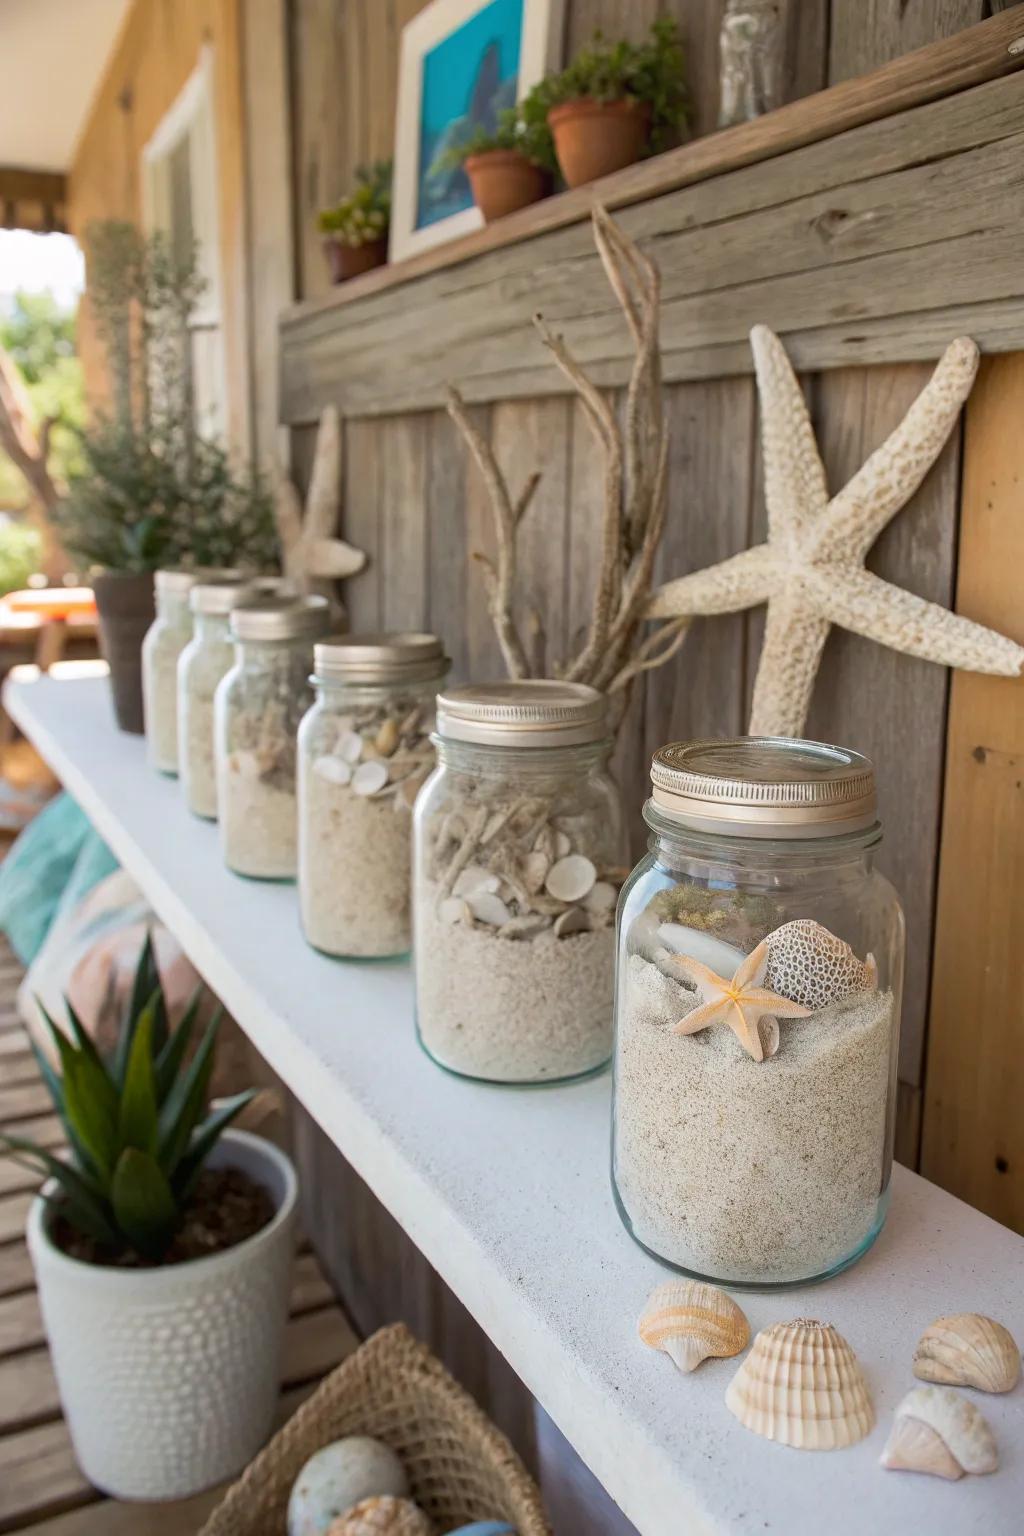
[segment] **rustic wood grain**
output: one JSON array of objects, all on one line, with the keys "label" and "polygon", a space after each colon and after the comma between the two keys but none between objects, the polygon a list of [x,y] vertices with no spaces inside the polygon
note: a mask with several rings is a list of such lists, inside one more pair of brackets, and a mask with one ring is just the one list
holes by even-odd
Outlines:
[{"label": "rustic wood grain", "polygon": [[44,1084],[38,1080],[15,1084],[8,1083],[5,1076],[4,1084],[0,1088],[0,1126],[11,1127],[13,1135],[15,1124],[28,1118],[43,1115],[53,1107],[53,1102]]},{"label": "rustic wood grain", "polygon": [[21,1240],[24,1235],[25,1225],[29,1209],[35,1196],[34,1191],[27,1191],[0,1197],[0,1245]]},{"label": "rustic wood grain", "polygon": [[[751,371],[746,333],[758,321],[783,333],[799,366],[834,367],[863,358],[903,361],[956,324],[973,332],[990,327],[985,343],[1007,347],[1024,343],[1020,242],[1024,213],[1024,93],[1012,80],[995,82],[776,159],[768,167],[739,170],[684,192],[673,192],[624,211],[621,222],[658,258],[664,278],[661,330],[667,379]],[[586,226],[576,225],[332,310],[295,310],[282,327],[283,408],[290,422],[309,420],[330,397],[351,416],[438,404],[446,381],[455,378],[468,398],[485,399],[563,391],[566,387],[532,331],[531,316],[539,307],[601,384],[620,383],[628,374],[630,344]]]},{"label": "rustic wood grain", "polygon": [[383,531],[379,514],[380,485],[386,448],[386,429],[371,421],[349,421],[344,426],[344,485],[341,526],[343,537],[367,554],[367,563],[361,572],[344,583],[349,628],[354,632],[372,632],[380,629],[384,585],[383,564]]},{"label": "rustic wood grain", "polygon": [[33,1284],[33,1269],[26,1245],[23,1241],[7,1244],[0,1248],[0,1297],[5,1297],[30,1289]]},{"label": "rustic wood grain", "polygon": [[0,1161],[0,1198],[23,1191],[37,1188],[42,1181],[39,1174],[6,1156],[1,1156]]},{"label": "rustic wood grain", "polygon": [[7,1356],[23,1350],[30,1349],[42,1343],[45,1337],[37,1295],[36,1291],[28,1291],[21,1294],[0,1299],[0,1356]]},{"label": "rustic wood grain", "polygon": [[0,1437],[59,1416],[59,1395],[48,1352],[44,1345],[0,1360]]},{"label": "rustic wood grain", "polygon": [[[1015,1230],[1024,1230],[1024,1055],[1024,1005],[1020,985],[1021,915],[1024,897],[1024,682],[959,673],[953,677],[950,699],[922,1143],[922,1172]],[[1024,433],[1024,355],[985,360],[966,410],[959,556],[956,610],[1024,641],[1019,575],[1024,566]]]},{"label": "rustic wood grain", "polygon": [[940,38],[953,37],[982,20],[986,11],[985,0],[831,0],[831,26],[829,42],[829,81],[834,84],[876,69],[913,50],[922,48]]},{"label": "rustic wood grain", "polygon": [[430,414],[424,518],[427,526],[428,560],[427,577],[428,629],[443,637],[452,663],[452,682],[469,681],[469,649],[466,618],[466,596],[470,583],[479,582],[479,572],[471,570],[467,539],[467,461],[465,449],[447,412],[437,411]]},{"label": "rustic wood grain", "polygon": [[427,549],[429,533],[426,508],[430,418],[425,412],[401,417],[378,428],[379,466],[378,521],[381,539],[382,585],[379,622],[386,631],[418,631],[427,628],[428,599],[427,582]]}]

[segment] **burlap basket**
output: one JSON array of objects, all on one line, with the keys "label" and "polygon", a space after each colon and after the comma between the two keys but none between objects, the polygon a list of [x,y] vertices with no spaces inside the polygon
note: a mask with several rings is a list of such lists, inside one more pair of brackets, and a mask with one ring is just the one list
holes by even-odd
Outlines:
[{"label": "burlap basket", "polygon": [[380,1330],[328,1376],[229,1490],[203,1528],[199,1536],[285,1536],[287,1503],[292,1483],[306,1460],[325,1444],[345,1435],[366,1434],[384,1441],[402,1458],[414,1498],[442,1534],[477,1519],[504,1518],[523,1536],[551,1536],[537,1488],[513,1448],[439,1362],[402,1324]]}]

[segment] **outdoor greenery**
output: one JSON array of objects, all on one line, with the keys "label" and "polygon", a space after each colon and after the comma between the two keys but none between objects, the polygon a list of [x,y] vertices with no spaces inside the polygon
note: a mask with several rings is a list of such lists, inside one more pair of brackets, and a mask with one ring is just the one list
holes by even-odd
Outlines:
[{"label": "outdoor greenery", "polygon": [[[81,465],[79,432],[86,418],[82,369],[76,353],[77,312],[62,308],[51,293],[16,293],[9,309],[0,315],[0,342],[23,379],[37,424],[48,418],[53,423],[49,440],[48,468],[58,484],[66,484],[70,473]],[[26,499],[25,485],[19,470],[0,452],[0,507],[22,507]]]},{"label": "outdoor greenery", "polygon": [[7,518],[0,521],[0,597],[25,588],[30,577],[38,571],[42,557],[42,539],[38,529]]},{"label": "outdoor greenery", "polygon": [[200,998],[199,992],[172,1033],[151,940],[148,935],[136,969],[132,992],[114,1051],[104,1060],[68,1001],[69,1035],[43,1011],[61,1065],[59,1074],[36,1044],[31,1045],[65,1131],[72,1156],[66,1162],[20,1136],[0,1135],[0,1147],[58,1183],[59,1194],[50,1198],[55,1209],[78,1232],[113,1257],[128,1249],[153,1263],[163,1258],[181,1225],[187,1203],[199,1174],[221,1133],[254,1095],[249,1090],[227,1100],[215,1111],[206,1113],[219,1011],[204,1032],[190,1062],[185,1060],[196,1029]]},{"label": "outdoor greenery", "polygon": [[190,322],[204,288],[194,246],[181,255],[160,232],[145,239],[129,222],[107,221],[91,226],[87,234],[89,299],[108,365],[112,407],[81,434],[82,464],[70,477],[68,495],[57,514],[58,529],[68,552],[88,565],[139,573],[162,566],[241,565],[264,568],[275,562],[277,549],[272,504],[258,477],[236,472],[224,447],[197,432],[192,374]]},{"label": "outdoor greenery", "polygon": [[358,168],[355,173],[356,184],[353,190],[338,203],[322,211],[319,216],[320,231],[347,245],[356,247],[382,239],[386,236],[390,219],[392,170],[392,162],[388,160]]},{"label": "outdoor greenery", "polygon": [[557,170],[552,136],[547,123],[546,111],[529,97],[514,107],[504,109],[500,114],[497,129],[492,133],[479,126],[459,143],[452,146],[439,157],[433,169],[440,171],[456,168],[471,156],[495,150],[515,150],[544,170],[553,173]]},{"label": "outdoor greenery", "polygon": [[592,41],[578,52],[566,69],[539,82],[521,105],[526,113],[545,117],[553,107],[586,97],[605,103],[627,99],[648,105],[651,115],[650,153],[661,151],[677,139],[686,119],[687,95],[684,78],[684,54],[678,27],[673,18],[663,17],[653,22],[648,40],[637,45],[624,40],[612,42],[598,31]]}]

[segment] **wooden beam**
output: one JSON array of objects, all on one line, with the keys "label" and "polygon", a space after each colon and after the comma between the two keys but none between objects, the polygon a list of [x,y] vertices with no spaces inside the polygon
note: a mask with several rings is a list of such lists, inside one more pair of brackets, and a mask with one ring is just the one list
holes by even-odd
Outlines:
[{"label": "wooden beam", "polygon": [[64,231],[66,227],[67,179],[63,173],[31,170],[0,165],[0,224],[8,228],[24,228],[35,232]]},{"label": "wooden beam", "polygon": [[[1024,1000],[1020,986],[1021,914],[1024,902],[1024,683],[955,671],[951,688],[925,1095],[921,1167],[925,1175],[1018,1231],[1024,1231]],[[986,359],[967,406],[957,611],[1024,640],[1019,574],[1024,567],[1024,354]]]},{"label": "wooden beam", "polygon": [[[1024,79],[1015,76],[981,85],[774,158],[625,208],[620,221],[657,258],[663,275],[662,336],[665,378],[672,381],[750,373],[749,328],[762,321],[783,334],[794,363],[803,370],[934,358],[957,331],[969,331],[987,351],[1024,347],[1024,272],[1019,255],[1024,232],[1024,195],[1018,170],[1024,156]],[[577,223],[341,305],[300,307],[282,321],[281,348],[283,411],[291,425],[313,420],[329,400],[349,415],[385,414],[439,405],[446,381],[456,379],[466,398],[482,401],[563,391],[567,387],[532,331],[531,316],[540,308],[600,385],[624,383],[630,364],[630,343],[586,226]]]}]

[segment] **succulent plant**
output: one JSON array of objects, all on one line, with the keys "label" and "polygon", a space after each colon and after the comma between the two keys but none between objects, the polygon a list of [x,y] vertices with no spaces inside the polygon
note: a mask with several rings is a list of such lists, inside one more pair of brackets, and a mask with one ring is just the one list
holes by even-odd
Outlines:
[{"label": "succulent plant", "polygon": [[386,236],[390,219],[392,166],[391,161],[382,161],[356,169],[354,189],[336,204],[321,211],[318,221],[321,232],[343,244],[355,247],[382,239]]},{"label": "succulent plant", "polygon": [[151,939],[148,934],[136,968],[132,990],[115,1046],[105,1059],[66,999],[69,1034],[42,1010],[60,1062],[59,1074],[34,1040],[31,1047],[68,1138],[67,1161],[18,1136],[0,1135],[0,1149],[55,1179],[60,1189],[50,1202],[76,1231],[114,1254],[129,1248],[148,1261],[160,1262],[178,1231],[200,1171],[223,1130],[252,1098],[252,1090],[238,1094],[206,1113],[220,1009],[207,1026],[191,1059],[186,1060],[197,1026],[202,989],[198,989],[178,1026],[172,1032]]}]

